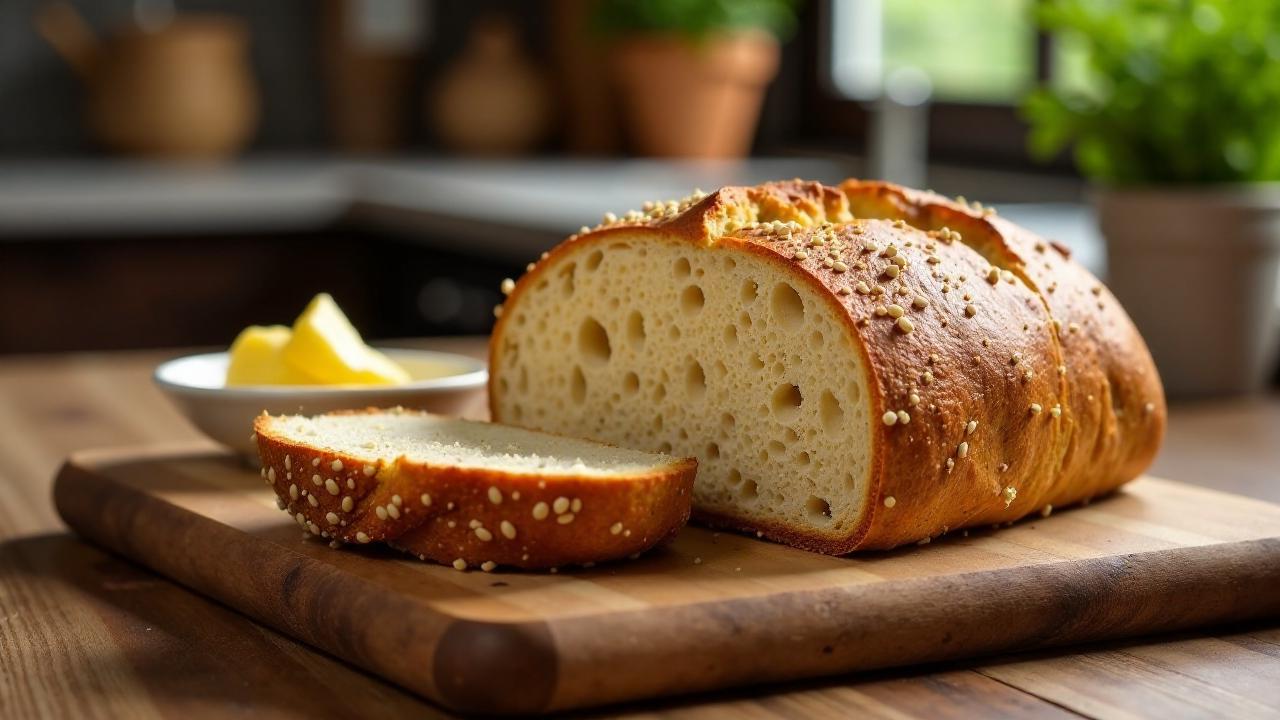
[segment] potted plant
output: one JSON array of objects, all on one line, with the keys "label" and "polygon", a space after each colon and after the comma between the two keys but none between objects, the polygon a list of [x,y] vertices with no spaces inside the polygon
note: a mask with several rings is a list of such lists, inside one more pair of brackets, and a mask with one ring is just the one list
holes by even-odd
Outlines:
[{"label": "potted plant", "polygon": [[613,41],[612,64],[620,95],[621,105],[634,149],[646,155],[686,157],[740,157],[749,152],[766,87],[776,74],[779,61],[779,38],[791,33],[796,20],[792,0],[600,0],[595,13],[595,27]]},{"label": "potted plant", "polygon": [[1278,334],[1277,277],[1280,272],[1280,43],[1273,29],[1280,25],[1280,0],[1209,0],[1152,2],[1148,0],[1049,0],[1038,8],[1041,27],[1081,49],[1087,82],[1074,90],[1060,84],[1040,88],[1027,98],[1023,110],[1031,125],[1030,144],[1033,153],[1048,158],[1072,143],[1077,168],[1095,184],[1094,202],[1108,249],[1109,284],[1144,334],[1170,394],[1186,397],[1261,391],[1275,372]]}]

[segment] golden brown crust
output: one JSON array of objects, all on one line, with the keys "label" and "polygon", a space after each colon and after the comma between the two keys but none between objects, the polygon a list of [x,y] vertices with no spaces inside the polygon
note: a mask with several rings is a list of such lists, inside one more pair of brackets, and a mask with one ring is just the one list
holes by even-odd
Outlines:
[{"label": "golden brown crust", "polygon": [[[839,190],[814,183],[791,181],[746,188],[728,188],[607,223],[560,244],[517,283],[507,303],[518,303],[524,290],[567,255],[644,230],[677,242],[733,248],[765,257],[799,282],[811,284],[832,302],[869,369],[873,418],[871,476],[862,519],[843,537],[829,537],[804,529],[720,513],[696,512],[707,523],[743,530],[808,549],[835,554],[923,541],[952,529],[1014,520],[1051,505],[1075,502],[1106,491],[1136,476],[1151,461],[1163,430],[1165,409],[1158,378],[1144,344],[1114,299],[1060,249],[990,215],[944,199],[879,183],[846,182]],[[491,340],[490,407],[498,421],[498,354],[512,350],[500,317]],[[892,410],[892,425],[878,420]]]},{"label": "golden brown crust", "polygon": [[426,560],[483,569],[506,565],[530,569],[599,562],[626,557],[647,550],[675,533],[688,520],[696,460],[673,458],[671,463],[650,473],[614,478],[522,474],[411,461],[402,457],[391,463],[364,464],[357,458],[281,437],[272,427],[272,418],[263,414],[253,424],[265,477],[286,509],[304,529],[337,543],[384,542]]},{"label": "golden brown crust", "polygon": [[981,207],[973,207],[935,194],[915,191],[886,183],[847,180],[841,187],[859,216],[899,218],[924,229],[950,228],[961,233],[964,242],[985,256],[1005,266],[1038,291],[1055,322],[1055,334],[1061,346],[1069,392],[1066,409],[1069,443],[1055,489],[1045,501],[1058,506],[1079,502],[1109,491],[1139,475],[1152,461],[1161,443],[1168,416],[1162,387],[1151,356],[1137,329],[1109,290],[1071,258],[1067,248],[1045,240]]}]

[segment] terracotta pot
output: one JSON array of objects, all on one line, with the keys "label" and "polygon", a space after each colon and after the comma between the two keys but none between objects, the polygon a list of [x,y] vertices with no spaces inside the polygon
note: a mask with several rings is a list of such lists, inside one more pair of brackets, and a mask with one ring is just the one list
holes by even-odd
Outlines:
[{"label": "terracotta pot", "polygon": [[248,60],[248,32],[243,22],[230,17],[185,15],[156,31],[128,30],[98,41],[65,2],[48,6],[38,19],[41,31],[83,78],[88,88],[88,124],[95,137],[110,149],[132,155],[192,160],[222,159],[235,154],[245,146],[255,129],[257,114],[257,99]]},{"label": "terracotta pot", "polygon": [[1141,331],[1156,362],[1167,393],[1172,397],[1202,397],[1262,392],[1276,372],[1280,327],[1280,298],[1276,294],[1280,274],[1280,183],[1193,189],[1148,188],[1098,191],[1094,199],[1108,251],[1108,284]]},{"label": "terracotta pot", "polygon": [[637,152],[647,155],[675,157],[729,158],[745,156],[750,149],[766,87],[777,73],[780,51],[777,41],[767,33],[750,31],[697,40],[674,36],[645,36],[622,41],[614,50],[613,65],[632,145]]}]

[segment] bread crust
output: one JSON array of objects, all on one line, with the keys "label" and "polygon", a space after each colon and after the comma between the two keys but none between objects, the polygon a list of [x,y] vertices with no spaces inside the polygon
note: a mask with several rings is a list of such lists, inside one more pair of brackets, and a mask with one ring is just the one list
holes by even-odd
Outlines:
[{"label": "bread crust", "polygon": [[[570,238],[545,256],[516,285],[507,302],[516,305],[539,276],[578,254],[639,233],[675,242],[751,254],[766,260],[790,281],[807,284],[827,300],[846,331],[851,350],[861,354],[869,374],[872,456],[862,516],[849,531],[836,535],[697,507],[694,515],[705,523],[749,532],[803,548],[833,554],[920,542],[961,527],[1002,523],[1103,493],[1140,474],[1154,455],[1164,428],[1164,401],[1154,366],[1139,336],[1115,300],[1061,250],[1016,227],[963,205],[889,185],[848,182],[839,189],[800,180],[743,188],[727,188],[643,215],[636,213]],[[501,353],[514,351],[501,316],[491,339],[490,407],[495,420],[501,421]],[[894,303],[903,308],[912,328],[907,332],[881,310]],[[1082,291],[1106,308],[1100,320],[1079,300]],[[881,423],[882,413],[906,411],[910,422]],[[1077,324],[1079,337],[1064,338],[1069,322]],[[1038,271],[1028,254],[1046,255]],[[872,291],[850,291],[861,282]],[[825,241],[811,246],[816,233]]]},{"label": "bread crust", "polygon": [[[502,566],[538,569],[619,559],[640,553],[671,537],[688,520],[697,460],[672,457],[671,462],[648,473],[604,478],[567,475],[540,475],[463,467],[410,460],[403,456],[392,461],[367,464],[356,457],[284,437],[272,428],[273,418],[264,414],[255,420],[254,430],[266,479],[285,508],[303,528],[336,544],[382,542],[424,559],[450,565],[486,569]],[[545,502],[546,512],[535,515],[534,508]],[[569,509],[557,513],[557,500]],[[374,414],[381,412],[372,409],[358,412]]]}]

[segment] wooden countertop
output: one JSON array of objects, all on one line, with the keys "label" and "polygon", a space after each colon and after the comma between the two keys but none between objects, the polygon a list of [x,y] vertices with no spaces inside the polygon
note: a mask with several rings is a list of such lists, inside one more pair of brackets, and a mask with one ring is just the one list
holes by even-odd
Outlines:
[{"label": "wooden countertop", "polygon": [[[404,691],[357,671],[158,576],[77,540],[60,524],[49,499],[50,480],[62,457],[80,448],[194,438],[197,434],[150,384],[150,370],[174,352],[0,358],[0,668],[0,717],[179,717],[236,716],[305,718],[438,716],[444,713]],[[1102,717],[1275,717],[1280,714],[1280,621],[1182,635],[867,674],[615,708],[610,714],[657,717],[748,715],[755,717]],[[1172,408],[1167,439],[1152,474],[1280,502],[1280,397]],[[481,353],[483,340],[462,338],[428,342],[433,347]]]}]

